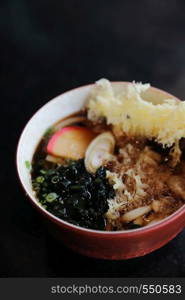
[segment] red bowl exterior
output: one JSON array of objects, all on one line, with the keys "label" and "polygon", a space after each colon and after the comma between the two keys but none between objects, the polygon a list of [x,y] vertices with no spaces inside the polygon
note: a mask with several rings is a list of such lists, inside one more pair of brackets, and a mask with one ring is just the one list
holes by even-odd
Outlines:
[{"label": "red bowl exterior", "polygon": [[89,233],[84,233],[70,230],[50,223],[49,226],[49,232],[58,240],[63,242],[67,246],[77,252],[84,255],[101,259],[117,260],[134,258],[135,257],[143,256],[163,246],[167,243],[172,239],[182,230],[183,226],[178,225],[171,227],[166,226],[161,230],[157,226],[155,230],[150,230],[146,232],[139,231],[136,235],[132,233],[128,234],[123,233],[119,235],[99,235],[99,233],[92,234],[88,232]]},{"label": "red bowl exterior", "polygon": [[90,230],[78,227],[58,219],[47,212],[39,209],[39,207],[30,199],[38,211],[45,217],[44,220],[52,236],[73,250],[81,254],[92,257],[102,259],[117,260],[128,259],[143,256],[158,249],[166,244],[185,228],[185,205],[175,213],[157,224],[148,227],[144,227],[140,229],[134,230],[115,232],[109,232]]},{"label": "red bowl exterior", "polygon": [[[163,246],[175,237],[185,226],[185,205],[172,215],[158,223],[135,230],[111,232],[90,230],[75,226],[57,218],[42,208],[30,197],[29,198],[31,203],[42,215],[48,227],[49,232],[56,238],[70,248],[84,255],[101,259],[109,259],[113,260],[128,259],[145,255]],[[80,87],[79,89],[84,87]]]}]

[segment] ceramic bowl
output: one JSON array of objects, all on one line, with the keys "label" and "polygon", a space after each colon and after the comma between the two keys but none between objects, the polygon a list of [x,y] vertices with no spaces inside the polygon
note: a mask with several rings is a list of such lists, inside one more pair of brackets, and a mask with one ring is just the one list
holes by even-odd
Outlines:
[{"label": "ceramic bowl", "polygon": [[[18,144],[17,153],[17,165],[18,175],[22,185],[32,204],[44,218],[48,225],[49,231],[59,240],[72,249],[82,254],[93,257],[104,259],[127,259],[145,255],[163,246],[175,237],[185,227],[185,205],[170,216],[155,224],[138,229],[123,231],[111,232],[92,230],[83,228],[73,225],[54,216],[39,205],[37,200],[34,195],[31,184],[30,172],[25,165],[25,161],[31,161],[36,148],[40,140],[47,128],[51,126],[58,121],[67,116],[79,111],[84,105],[90,90],[93,85],[89,85],[80,87],[64,93],[49,102],[36,112],[27,124],[22,133]],[[168,98],[174,98],[178,101],[175,97],[161,90],[152,87],[142,95],[145,99],[154,103],[162,103],[163,99]],[[128,82],[111,82],[115,90],[121,89]]]}]

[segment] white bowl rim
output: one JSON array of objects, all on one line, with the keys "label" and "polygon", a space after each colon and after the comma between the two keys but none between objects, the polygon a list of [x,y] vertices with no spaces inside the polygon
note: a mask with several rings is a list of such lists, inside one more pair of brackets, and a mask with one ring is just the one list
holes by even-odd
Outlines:
[{"label": "white bowl rim", "polygon": [[[88,232],[97,235],[97,234],[110,236],[127,235],[137,235],[140,233],[142,234],[167,225],[174,220],[179,216],[185,213],[185,204],[177,210],[172,214],[157,222],[156,223],[139,228],[126,230],[112,231],[107,231],[91,229],[86,228],[75,225],[57,217],[45,209],[39,204],[38,199],[31,194],[26,188],[21,178],[21,175],[18,168],[19,164],[18,157],[19,150],[21,147],[22,138],[27,129],[28,124],[29,124],[37,113],[42,109],[46,107],[50,103],[60,96],[69,93],[74,92],[77,90],[82,89],[88,87],[94,87],[95,83],[85,85],[81,86],[68,90],[61,94],[55,97],[48,101],[35,112],[28,121],[23,129],[21,134],[19,138],[16,153],[16,165],[18,177],[23,189],[26,193],[26,196],[28,196],[32,203],[37,206],[38,210],[40,210],[42,214],[52,221],[56,224],[60,224],[63,225],[69,229],[74,229],[83,233]],[[171,94],[165,91],[155,87],[151,86],[149,87],[170,96],[179,101],[179,99]],[[122,81],[111,81],[111,84],[127,84],[132,82]]]}]

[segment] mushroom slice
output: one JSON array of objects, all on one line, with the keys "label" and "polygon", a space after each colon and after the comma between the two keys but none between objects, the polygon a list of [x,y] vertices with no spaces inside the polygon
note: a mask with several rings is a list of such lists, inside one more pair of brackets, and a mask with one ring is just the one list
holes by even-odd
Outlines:
[{"label": "mushroom slice", "polygon": [[113,152],[114,152],[115,142],[115,141],[114,137],[111,132],[104,132],[96,137],[96,138],[92,140],[87,149],[85,155],[85,166],[87,170],[91,173],[95,173],[97,169],[101,166],[102,166],[104,160],[108,159]]},{"label": "mushroom slice", "polygon": [[142,215],[146,214],[151,211],[151,206],[149,205],[147,206],[139,207],[130,211],[125,213],[121,218],[121,222],[122,221],[127,223],[132,221],[138,218],[139,217],[144,216]]},{"label": "mushroom slice", "polygon": [[85,121],[87,119],[83,116],[73,116],[75,117],[70,117],[63,120],[59,122],[54,126],[54,130],[57,131],[65,127],[76,123],[80,123]]}]

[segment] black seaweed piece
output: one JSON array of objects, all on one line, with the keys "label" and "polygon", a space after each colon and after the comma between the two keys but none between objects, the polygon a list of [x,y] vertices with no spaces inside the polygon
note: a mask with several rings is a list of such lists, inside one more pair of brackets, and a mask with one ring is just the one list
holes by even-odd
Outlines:
[{"label": "black seaweed piece", "polygon": [[[105,230],[105,220],[104,215],[108,209],[107,199],[113,198],[115,194],[113,187],[111,186],[106,178],[106,168],[100,167],[94,175],[87,172],[84,165],[84,160],[82,159],[77,161],[73,161],[67,166],[58,166],[53,164],[51,169],[43,169],[43,163],[40,164],[40,170],[38,167],[38,162],[34,162],[32,167],[33,187],[41,204],[45,206],[47,210],[56,216],[73,224],[87,228],[101,230]],[[47,195],[51,193],[56,193],[57,197],[53,201],[49,202],[46,199]],[[38,176],[43,176],[41,182],[38,182]]]}]

